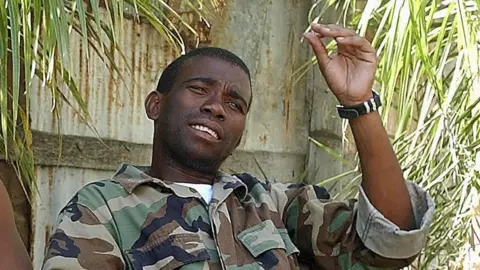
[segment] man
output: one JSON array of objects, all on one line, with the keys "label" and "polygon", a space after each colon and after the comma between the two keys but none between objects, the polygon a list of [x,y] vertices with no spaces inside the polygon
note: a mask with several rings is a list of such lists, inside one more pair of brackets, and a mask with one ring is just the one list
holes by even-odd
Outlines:
[{"label": "man", "polygon": [[0,216],[0,269],[23,270],[33,269],[26,249],[15,225],[14,213],[8,193],[2,181],[0,179],[0,210]]},{"label": "man", "polygon": [[[336,202],[331,200],[325,189],[316,186],[296,184],[272,184],[260,181],[248,174],[228,175],[218,171],[222,163],[240,143],[252,98],[250,74],[243,61],[228,51],[216,48],[197,49],[181,57],[168,66],[160,79],[157,90],[149,94],[145,103],[146,113],[154,122],[153,157],[151,167],[145,168],[123,165],[110,180],[95,182],[81,189],[61,212],[58,225],[50,240],[43,269],[295,269],[304,263],[315,269],[358,269],[399,268],[411,263],[424,246],[433,212],[433,202],[423,190],[403,179],[402,172],[376,109],[380,105],[378,96],[371,90],[376,68],[375,51],[368,42],[353,31],[334,25],[325,26],[314,24],[312,32],[305,35],[317,57],[320,69],[329,86],[341,105],[338,110],[343,117],[349,118],[361,161],[363,180],[359,201]],[[338,44],[338,55],[329,57],[321,38],[335,38]]]}]

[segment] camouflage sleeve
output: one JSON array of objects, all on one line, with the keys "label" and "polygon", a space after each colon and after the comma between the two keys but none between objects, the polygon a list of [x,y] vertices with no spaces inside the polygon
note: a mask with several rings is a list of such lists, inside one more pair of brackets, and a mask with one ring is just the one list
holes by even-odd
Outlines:
[{"label": "camouflage sleeve", "polygon": [[329,269],[350,269],[356,267],[363,269],[398,269],[410,264],[420,252],[426,242],[429,227],[432,220],[434,207],[432,199],[419,187],[409,182],[407,185],[410,193],[416,224],[416,229],[409,231],[402,231],[394,224],[381,215],[370,203],[364,192],[360,189],[359,200],[333,201],[325,189],[317,186],[309,185],[301,185],[273,184],[271,188],[271,196],[277,205],[277,209],[282,213],[282,217],[291,238],[300,251],[299,262],[313,264],[316,268]]},{"label": "camouflage sleeve", "polygon": [[105,217],[100,217],[87,207],[77,202],[75,198],[62,210],[59,216],[57,225],[50,237],[46,252],[42,270],[79,269],[100,269],[104,270],[117,269],[125,269],[125,265],[119,248],[114,238],[101,221],[106,220]]}]

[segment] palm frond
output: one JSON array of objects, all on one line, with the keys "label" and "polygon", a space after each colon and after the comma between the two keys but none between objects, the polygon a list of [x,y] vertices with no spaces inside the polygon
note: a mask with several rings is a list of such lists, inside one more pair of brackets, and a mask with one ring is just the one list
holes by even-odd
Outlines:
[{"label": "palm frond", "polygon": [[[427,246],[413,267],[417,269],[456,268],[465,261],[463,256],[474,248],[469,241],[473,222],[477,219],[479,180],[478,164],[480,132],[480,84],[479,61],[480,36],[479,1],[463,1],[459,0],[435,1],[431,0],[423,1],[407,0],[385,1],[367,0],[362,3],[333,0],[314,5],[311,10],[310,21],[320,20],[323,11],[338,6],[340,20],[347,26],[357,29],[360,34],[373,33],[372,43],[378,51],[379,59],[376,77],[384,105],[381,110],[382,118],[386,125],[393,120],[396,127],[388,132],[393,134],[393,144],[406,177],[426,188],[437,204],[437,209]],[[300,75],[313,65],[305,64],[296,74]],[[326,181],[344,178],[342,174]],[[336,158],[343,153],[335,153]]]}]

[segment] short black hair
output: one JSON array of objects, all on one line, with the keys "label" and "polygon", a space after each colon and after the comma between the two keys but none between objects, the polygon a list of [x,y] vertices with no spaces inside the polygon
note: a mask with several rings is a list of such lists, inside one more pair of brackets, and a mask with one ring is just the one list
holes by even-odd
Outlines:
[{"label": "short black hair", "polygon": [[[194,49],[179,57],[169,64],[165,70],[162,73],[157,86],[156,91],[166,94],[172,89],[177,74],[182,67],[182,64],[187,60],[196,57],[209,57],[218,59],[223,60],[237,66],[243,70],[247,75],[251,86],[251,78],[249,69],[243,60],[239,57],[233,53],[225,49],[216,47],[203,47]],[[251,105],[252,98],[252,94],[249,102]]]}]

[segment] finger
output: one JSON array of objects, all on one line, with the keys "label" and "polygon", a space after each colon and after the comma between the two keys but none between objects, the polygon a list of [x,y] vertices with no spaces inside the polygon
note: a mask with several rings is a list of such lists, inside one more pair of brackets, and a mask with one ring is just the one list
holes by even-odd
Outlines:
[{"label": "finger", "polygon": [[354,36],[358,34],[354,31],[337,25],[332,24],[326,25],[316,24],[312,24],[312,30],[315,32],[320,34],[325,37],[332,37],[332,38],[341,36],[345,37],[350,36]]},{"label": "finger", "polygon": [[[307,34],[311,33],[315,35],[318,39],[320,39],[324,38],[321,34],[313,32],[310,32],[308,33],[304,33],[303,36],[304,39],[307,39],[306,35],[309,35]],[[303,43],[303,38],[302,41]]]},{"label": "finger", "polygon": [[355,30],[343,27],[343,26],[335,24],[329,24],[325,26],[330,29],[334,32],[336,32],[342,35],[343,36],[353,36],[357,35],[357,32]]},{"label": "finger", "polygon": [[331,60],[325,47],[325,46],[321,40],[315,33],[310,32],[305,34],[304,35],[305,39],[309,42],[317,58],[319,65],[321,68],[327,65],[330,61]]},{"label": "finger", "polygon": [[375,50],[371,44],[364,38],[360,36],[356,35],[356,36],[343,37],[339,37],[335,38],[339,46],[353,46],[360,50],[361,51],[367,53],[371,53],[375,54]]}]

